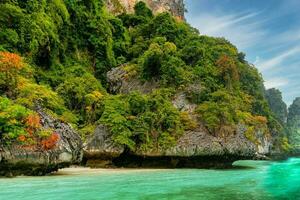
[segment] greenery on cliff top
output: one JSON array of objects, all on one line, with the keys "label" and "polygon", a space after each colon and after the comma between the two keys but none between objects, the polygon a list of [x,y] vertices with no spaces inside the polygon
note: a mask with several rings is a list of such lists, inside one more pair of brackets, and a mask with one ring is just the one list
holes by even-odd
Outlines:
[{"label": "greenery on cliff top", "polygon": [[[247,126],[246,137],[257,143],[255,132],[259,129],[263,130],[267,136],[270,130],[277,129],[279,124],[270,109],[264,95],[263,80],[257,70],[244,59],[245,55],[223,38],[216,38],[200,35],[197,30],[182,21],[175,20],[169,13],[163,13],[156,16],[141,2],[136,5],[134,14],[123,14],[116,17],[109,14],[101,0],[84,0],[80,1],[66,0],[3,0],[0,4],[0,90],[1,94],[0,105],[7,105],[0,110],[0,138],[5,141],[23,143],[32,139],[24,122],[29,112],[34,112],[36,104],[42,105],[47,112],[64,121],[71,123],[79,130],[83,137],[92,133],[95,124],[102,123],[108,126],[113,133],[115,142],[122,144],[133,150],[164,149],[174,144],[185,130],[196,128],[197,124],[192,116],[175,108],[171,102],[176,91],[186,92],[190,102],[197,105],[196,114],[198,118],[212,134],[234,134],[238,123]],[[109,94],[106,73],[113,68],[121,65],[132,65],[134,74],[142,81],[155,80],[159,82],[160,88],[150,94],[133,93],[126,95],[117,95]],[[42,128],[38,127],[34,131],[35,135],[40,136]],[[6,110],[13,110],[13,116]],[[197,89],[189,89],[193,85]]]}]

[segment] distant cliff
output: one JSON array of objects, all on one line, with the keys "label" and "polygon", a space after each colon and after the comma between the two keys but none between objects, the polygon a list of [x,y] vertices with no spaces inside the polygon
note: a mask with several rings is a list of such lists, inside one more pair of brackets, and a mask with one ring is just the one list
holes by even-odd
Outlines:
[{"label": "distant cliff", "polygon": [[[164,12],[166,11],[171,13],[172,15],[181,19],[184,19],[184,10],[185,12],[184,4],[183,0],[143,0],[152,10],[155,13],[159,13]],[[107,6],[110,11],[117,14],[125,12],[129,12],[129,13],[133,12],[134,6],[139,0],[107,0]]]},{"label": "distant cliff", "polygon": [[287,121],[287,125],[289,129],[289,139],[292,146],[292,150],[295,153],[299,154],[300,152],[300,98],[298,97],[297,97],[290,106],[289,109]]}]

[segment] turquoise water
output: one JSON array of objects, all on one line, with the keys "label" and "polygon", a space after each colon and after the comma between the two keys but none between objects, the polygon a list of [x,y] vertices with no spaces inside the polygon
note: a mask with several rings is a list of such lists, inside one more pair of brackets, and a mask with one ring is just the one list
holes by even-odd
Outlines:
[{"label": "turquoise water", "polygon": [[178,200],[185,199],[191,200],[196,199],[215,200],[224,199],[224,200],[245,199],[249,200],[288,199],[295,200],[300,199],[300,159],[296,158],[292,158],[283,162],[247,161],[238,162],[237,165],[248,166],[252,168],[244,169],[220,170],[206,170],[186,169],[138,172],[134,171],[124,173],[93,174],[39,177],[25,177],[9,179],[0,179],[0,200],[75,200],[124,199],[133,200],[138,199],[149,200],[174,199]]}]

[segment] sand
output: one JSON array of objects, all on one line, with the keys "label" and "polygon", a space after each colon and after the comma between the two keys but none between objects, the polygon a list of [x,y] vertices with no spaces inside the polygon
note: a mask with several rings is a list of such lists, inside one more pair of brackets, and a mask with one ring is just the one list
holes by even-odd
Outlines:
[{"label": "sand", "polygon": [[57,172],[53,173],[53,175],[69,175],[94,174],[102,174],[121,173],[127,173],[144,172],[149,172],[167,170],[165,169],[137,169],[119,168],[107,168],[109,169],[103,168],[97,169],[85,167],[79,167],[75,166],[73,167],[72,167],[61,169]]}]

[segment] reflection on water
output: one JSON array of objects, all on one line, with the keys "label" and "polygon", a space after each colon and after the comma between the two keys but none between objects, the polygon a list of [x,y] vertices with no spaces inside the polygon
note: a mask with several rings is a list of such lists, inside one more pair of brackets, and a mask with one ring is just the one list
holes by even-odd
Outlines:
[{"label": "reflection on water", "polygon": [[234,163],[239,168],[230,170],[169,170],[157,171],[137,172],[101,174],[89,174],[69,176],[60,176],[28,178],[0,179],[0,200],[4,199],[23,200],[36,200],[40,199],[47,200],[71,200],[75,199],[84,200],[113,199],[127,199],[131,200],[138,199],[148,200],[157,199],[190,199],[188,200],[199,199],[212,200],[216,199],[233,200],[238,199],[261,200],[284,199],[300,199],[300,159],[296,158],[292,158],[284,162],[254,161],[241,161]]}]

